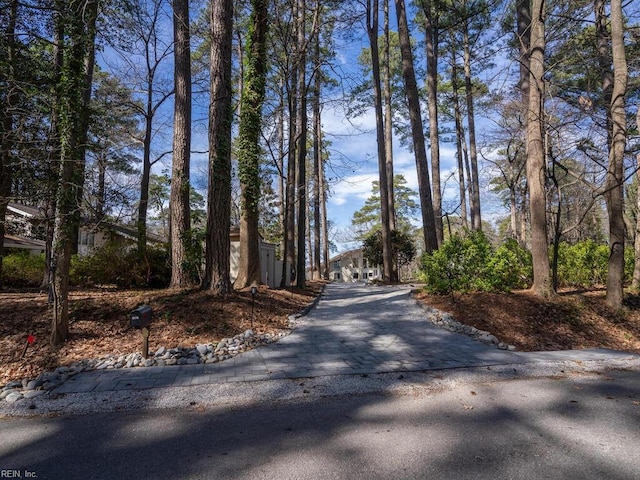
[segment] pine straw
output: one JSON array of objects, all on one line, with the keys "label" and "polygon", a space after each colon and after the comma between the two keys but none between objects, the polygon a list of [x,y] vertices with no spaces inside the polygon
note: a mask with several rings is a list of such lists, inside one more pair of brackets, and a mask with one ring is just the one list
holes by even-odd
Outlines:
[{"label": "pine straw", "polygon": [[416,295],[419,300],[443,311],[449,312],[459,322],[490,332],[502,341],[514,345],[519,351],[539,351],[602,348],[640,353],[640,297],[628,295],[623,311],[615,312],[605,304],[605,293],[603,289],[577,291],[563,290],[555,299],[547,300],[540,299],[527,289],[507,294],[487,293],[473,293],[451,297],[420,293]]},{"label": "pine straw", "polygon": [[[252,315],[252,298],[249,290],[237,291],[223,299],[205,291],[139,290],[120,291],[111,289],[74,291],[70,296],[70,339],[56,349],[49,345],[51,326],[51,313],[46,294],[29,292],[13,293],[0,293],[0,385],[15,379],[32,378],[42,372],[83,359],[97,358],[110,354],[125,354],[141,351],[142,341],[140,331],[129,326],[129,312],[141,304],[149,304],[153,309],[153,321],[150,329],[149,350],[153,351],[159,347],[192,347],[198,344],[214,343],[252,328],[258,333],[274,333],[288,328],[288,315],[298,312],[308,305],[320,291],[323,283],[313,281],[306,290],[260,288],[256,296]],[[28,348],[24,357],[20,358],[30,334],[37,339]]]},{"label": "pine straw", "polygon": [[[86,290],[73,292],[71,296],[71,337],[61,346],[53,349],[49,344],[51,315],[45,294],[29,292],[0,294],[0,386],[11,380],[38,376],[40,372],[83,359],[103,357],[108,354],[124,354],[141,351],[142,338],[139,331],[129,327],[129,312],[141,304],[149,304],[154,308],[149,346],[150,352],[160,347],[191,347],[197,344],[213,343],[252,328],[259,333],[274,333],[288,328],[288,315],[301,311],[322,289],[323,283],[311,283],[308,290],[261,288],[256,297],[253,316],[251,295],[248,290],[239,291],[223,299],[202,291],[140,290]],[[450,314],[458,321],[488,331],[522,351],[536,351],[593,348],[603,348],[640,353],[640,296],[627,296],[624,311],[614,312],[605,305],[605,292],[601,289],[586,291],[566,291],[553,300],[541,300],[528,291],[518,291],[508,294],[475,293],[455,296],[453,303],[450,296],[438,296],[419,293],[414,296],[419,300]],[[37,339],[28,349],[24,358],[20,358],[29,333]]]}]

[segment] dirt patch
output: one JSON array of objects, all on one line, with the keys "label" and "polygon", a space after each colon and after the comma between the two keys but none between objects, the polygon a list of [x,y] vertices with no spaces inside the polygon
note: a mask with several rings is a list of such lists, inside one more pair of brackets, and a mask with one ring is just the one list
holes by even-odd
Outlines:
[{"label": "dirt patch", "polygon": [[[51,313],[46,294],[29,292],[0,293],[0,386],[11,380],[37,376],[40,372],[83,359],[97,358],[110,354],[123,354],[141,351],[142,341],[140,331],[129,326],[129,312],[141,304],[149,304],[153,309],[153,322],[150,330],[149,347],[151,352],[160,347],[192,347],[198,344],[215,343],[226,337],[231,337],[250,328],[259,334],[276,332],[288,329],[288,315],[298,312],[311,303],[324,284],[313,282],[305,290],[260,288],[253,304],[250,291],[237,291],[223,299],[208,292],[196,290],[187,291],[157,290],[85,290],[72,292],[70,298],[70,339],[56,349],[49,345]],[[36,339],[27,349],[25,355],[21,357],[30,334]]]}]

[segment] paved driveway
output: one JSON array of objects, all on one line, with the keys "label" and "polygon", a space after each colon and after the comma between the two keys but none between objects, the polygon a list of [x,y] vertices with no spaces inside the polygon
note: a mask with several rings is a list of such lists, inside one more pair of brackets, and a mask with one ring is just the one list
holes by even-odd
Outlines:
[{"label": "paved driveway", "polygon": [[569,360],[579,361],[629,357],[629,354],[604,350],[524,353],[503,351],[460,334],[451,333],[436,326],[426,319],[428,312],[411,298],[409,288],[342,284],[329,284],[316,308],[308,315],[297,320],[297,325],[290,335],[273,344],[257,348],[220,363],[93,371],[77,375],[58,388],[54,393],[131,390],[159,387],[337,375],[361,375],[392,372],[404,372]]}]

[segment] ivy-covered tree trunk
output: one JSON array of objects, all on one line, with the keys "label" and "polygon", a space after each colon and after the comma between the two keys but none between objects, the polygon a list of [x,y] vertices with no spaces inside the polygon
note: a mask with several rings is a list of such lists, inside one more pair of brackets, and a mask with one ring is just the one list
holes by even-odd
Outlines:
[{"label": "ivy-covered tree trunk", "polygon": [[172,266],[170,287],[175,288],[186,287],[191,283],[187,267],[187,255],[186,236],[190,229],[190,206],[189,202],[190,188],[191,111],[191,70],[189,20],[189,7],[188,0],[173,0],[174,56],[174,76],[175,90],[173,140],[173,154],[170,205],[170,213],[171,250]]},{"label": "ivy-covered tree trunk", "polygon": [[202,288],[208,288],[218,295],[225,295],[231,292],[232,288],[230,276],[230,224],[231,202],[231,137],[233,113],[232,100],[232,50],[233,28],[233,0],[212,0],[210,4],[211,13],[210,22],[211,47],[210,54],[210,94],[209,117],[209,165],[205,265],[205,276]]},{"label": "ivy-covered tree trunk", "polygon": [[97,1],[90,0],[73,5],[73,8],[63,9],[63,14],[56,18],[64,23],[68,45],[64,49],[64,58],[59,101],[60,131],[60,146],[59,173],[50,270],[51,280],[50,285],[53,304],[53,315],[50,341],[52,345],[57,345],[65,341],[69,336],[68,297],[70,263],[77,226],[77,217],[74,213],[79,209],[77,187],[82,184],[82,175],[84,171],[84,147],[81,142],[85,139],[88,126],[89,103],[85,94],[91,83],[93,66],[87,59],[91,54],[95,40],[95,20],[97,12]]},{"label": "ivy-covered tree trunk", "polygon": [[50,291],[53,274],[52,268],[54,227],[57,196],[61,143],[60,138],[60,118],[63,93],[63,85],[62,78],[64,58],[64,49],[65,23],[62,17],[64,13],[64,5],[62,1],[56,1],[52,18],[53,29],[52,54],[52,77],[50,89],[51,104],[49,114],[50,118],[46,146],[46,164],[48,176],[46,202],[44,210],[45,240],[45,270],[41,287]]},{"label": "ivy-covered tree trunk", "polygon": [[531,237],[533,268],[534,279],[532,289],[534,293],[542,297],[548,297],[554,295],[549,263],[547,232],[546,203],[546,168],[543,135],[544,70],[545,38],[545,0],[533,0],[531,20],[530,61],[530,79],[529,100],[527,114],[527,177],[529,186],[530,198]]},{"label": "ivy-covered tree trunk", "polygon": [[6,90],[3,101],[0,106],[2,119],[0,126],[0,179],[0,288],[3,282],[3,269],[5,222],[7,208],[11,193],[11,187],[14,159],[12,153],[14,142],[14,110],[17,106],[18,96],[15,74],[16,70],[16,25],[18,13],[18,0],[12,0],[9,6],[7,26],[5,33],[6,51],[4,81]]},{"label": "ivy-covered tree trunk", "polygon": [[262,106],[264,101],[266,77],[266,39],[268,23],[268,0],[251,0],[252,9],[246,49],[238,142],[238,172],[241,189],[241,197],[240,241],[238,275],[234,285],[240,289],[260,282],[259,221],[259,205],[261,193],[260,174],[260,158],[261,150],[259,145],[262,122]]},{"label": "ivy-covered tree trunk", "polygon": [[402,57],[403,74],[412,132],[413,145],[416,164],[422,215],[425,250],[430,253],[438,248],[434,214],[427,160],[422,118],[420,107],[420,103],[411,48],[408,25],[404,0],[395,0],[401,53]]}]

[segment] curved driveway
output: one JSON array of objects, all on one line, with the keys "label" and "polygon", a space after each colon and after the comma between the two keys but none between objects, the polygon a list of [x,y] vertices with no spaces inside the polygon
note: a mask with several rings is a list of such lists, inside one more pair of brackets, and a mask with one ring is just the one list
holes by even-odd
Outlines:
[{"label": "curved driveway", "polygon": [[317,306],[307,316],[298,318],[291,334],[270,345],[257,348],[220,363],[93,371],[77,375],[58,388],[55,393],[99,391],[132,390],[158,387],[335,375],[369,374],[530,363],[539,361],[588,360],[629,357],[626,353],[601,350],[526,353],[502,351],[465,336],[449,332],[434,325],[426,318],[430,313],[410,297],[410,290],[405,287],[374,286],[346,284],[328,284]]}]

